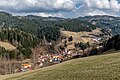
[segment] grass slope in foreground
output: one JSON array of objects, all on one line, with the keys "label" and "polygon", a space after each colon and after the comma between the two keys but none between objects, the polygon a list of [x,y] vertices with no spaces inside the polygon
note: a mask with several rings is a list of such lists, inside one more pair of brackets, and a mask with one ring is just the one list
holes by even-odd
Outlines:
[{"label": "grass slope in foreground", "polygon": [[108,54],[104,55],[96,56],[89,57],[76,59],[65,62],[61,64],[54,65],[49,67],[44,68],[33,71],[28,72],[20,74],[16,74],[11,77],[5,80],[119,80],[120,78],[120,53],[111,53],[113,54]]}]

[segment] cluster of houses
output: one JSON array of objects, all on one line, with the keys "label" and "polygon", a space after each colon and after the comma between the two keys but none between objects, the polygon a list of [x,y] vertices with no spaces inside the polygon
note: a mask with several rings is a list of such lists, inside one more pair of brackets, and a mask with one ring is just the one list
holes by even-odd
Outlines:
[{"label": "cluster of houses", "polygon": [[[36,61],[33,65],[28,64],[24,64],[21,66],[23,66],[21,71],[25,71],[30,70],[34,67],[35,68],[39,68],[55,64],[60,63],[63,61],[65,61],[73,58],[77,58],[81,57],[85,55],[89,55],[91,50],[92,50],[94,46],[92,48],[92,46],[85,49],[84,51],[80,49],[76,49],[74,43],[73,43],[69,41],[68,42],[66,49],[65,49],[59,53],[57,54],[43,54],[45,55],[41,54],[43,55],[38,55]],[[101,39],[100,35],[93,34],[89,34],[89,36],[82,36],[82,38],[86,37],[84,38],[88,37],[92,39],[93,42],[94,40],[94,44],[91,43],[91,45],[95,45],[100,42],[102,38]],[[100,46],[98,45],[97,44],[96,49],[98,49],[98,50],[102,48],[104,46]],[[63,45],[66,39],[62,39],[62,40]],[[49,45],[51,45],[50,43]]]},{"label": "cluster of houses", "polygon": [[75,52],[73,55],[73,52],[71,51],[65,50],[60,53],[58,54],[51,54],[41,55],[37,56],[36,63],[33,64],[27,63],[22,64],[21,71],[22,72],[28,71],[33,69],[36,68],[40,68],[51,65],[61,63],[63,61],[65,61],[72,58],[74,56],[75,56]]}]

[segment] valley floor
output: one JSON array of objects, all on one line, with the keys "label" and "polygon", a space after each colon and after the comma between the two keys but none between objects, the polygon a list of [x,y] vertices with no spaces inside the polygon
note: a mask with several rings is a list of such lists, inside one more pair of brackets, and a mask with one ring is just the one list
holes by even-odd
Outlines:
[{"label": "valley floor", "polygon": [[119,52],[117,53],[108,54],[104,55],[94,56],[83,58],[75,59],[68,61],[64,62],[60,64],[55,65],[43,68],[32,71],[27,72],[23,73],[19,73],[10,75],[0,76],[0,80],[119,80],[120,78],[120,54]]}]

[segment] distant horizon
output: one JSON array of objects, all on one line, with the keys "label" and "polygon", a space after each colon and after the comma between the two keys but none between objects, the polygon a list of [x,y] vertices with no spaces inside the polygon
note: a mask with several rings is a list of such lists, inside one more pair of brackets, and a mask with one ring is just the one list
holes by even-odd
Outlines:
[{"label": "distant horizon", "polygon": [[62,17],[52,16],[48,16],[46,17],[38,15],[32,14],[20,15],[15,15],[11,13],[3,11],[0,11],[1,14],[1,12],[11,14],[12,16],[16,16],[20,17],[18,16],[22,17],[31,16],[35,16],[47,18],[51,17],[54,18],[54,17],[59,18],[65,18],[67,19],[68,18],[72,19],[81,17],[85,18],[83,17],[88,17],[101,16],[105,16],[116,17],[120,17],[120,16],[108,15],[91,15],[93,16],[89,15],[83,16],[74,17],[72,18],[68,17],[66,18],[66,17]]},{"label": "distant horizon", "polygon": [[51,16],[52,17],[70,18],[76,18],[82,16],[80,17],[87,16],[101,15],[118,16],[116,17],[120,16],[120,0],[0,0],[0,11],[7,12],[15,16],[17,15],[18,16],[34,15],[38,16],[47,17]]}]

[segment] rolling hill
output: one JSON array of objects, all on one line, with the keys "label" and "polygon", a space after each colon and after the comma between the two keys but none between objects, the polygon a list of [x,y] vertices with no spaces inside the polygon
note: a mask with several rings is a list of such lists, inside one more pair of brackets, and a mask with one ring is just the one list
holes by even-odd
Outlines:
[{"label": "rolling hill", "polygon": [[36,34],[38,29],[42,28],[47,27],[59,26],[65,28],[65,30],[69,31],[73,31],[77,32],[82,31],[91,31],[91,29],[95,29],[97,27],[88,22],[78,20],[74,19],[68,19],[53,17],[44,17],[31,15],[25,16],[12,16],[11,14],[4,12],[0,12],[0,28],[4,27],[8,27],[17,28],[24,31],[29,33]]},{"label": "rolling hill", "polygon": [[112,34],[116,34],[120,33],[120,17],[109,16],[105,15],[101,16],[98,15],[94,16],[89,16],[74,18],[73,19],[67,18],[50,17],[44,17],[32,15],[24,16],[12,16],[11,14],[4,12],[0,12],[0,28],[3,27],[11,27],[20,29],[30,33],[36,34],[38,29],[42,28],[48,26],[46,27],[56,26],[56,25],[61,27],[68,31],[78,32],[83,31],[90,31],[96,29],[96,27],[102,28],[103,29],[108,28],[112,30]]},{"label": "rolling hill", "polygon": [[4,79],[5,80],[119,80],[120,78],[120,67],[119,69],[120,63],[119,64],[120,60],[120,53],[118,52],[116,53],[108,54],[104,55],[96,56],[89,57],[76,59],[72,60],[59,64],[48,67],[47,67],[33,71],[22,73],[14,74],[10,75],[0,76],[1,79],[0,80]]},{"label": "rolling hill", "polygon": [[72,44],[73,43],[74,43],[77,42],[75,43],[81,42],[88,43],[86,42],[95,43],[95,42],[96,41],[92,40],[91,35],[94,34],[100,36],[98,35],[102,34],[101,29],[97,28],[98,29],[93,30],[90,32],[76,32],[66,31],[62,31],[63,34],[67,37],[68,37],[72,36],[73,38]]},{"label": "rolling hill", "polygon": [[107,15],[103,15],[99,16],[101,15],[98,15],[94,16],[90,16],[80,17],[76,19],[86,21],[91,23],[92,23],[92,24],[97,26],[97,27],[102,28],[105,29],[103,28],[107,28],[111,29],[113,35],[114,34],[115,35],[120,33],[120,17],[109,16]]}]

